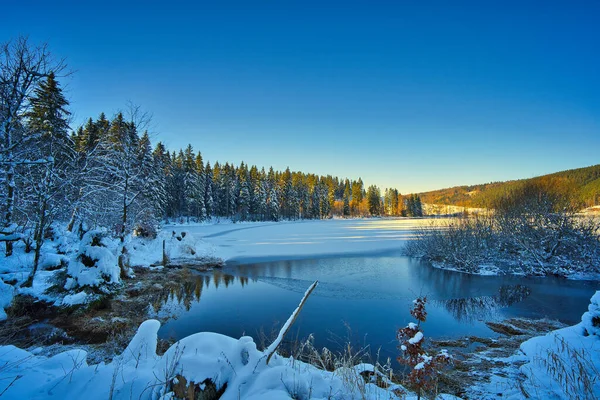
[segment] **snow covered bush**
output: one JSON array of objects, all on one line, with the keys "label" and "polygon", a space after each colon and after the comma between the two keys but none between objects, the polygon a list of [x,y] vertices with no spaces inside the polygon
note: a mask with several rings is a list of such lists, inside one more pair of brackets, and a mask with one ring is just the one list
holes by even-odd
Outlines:
[{"label": "snow covered bush", "polygon": [[117,246],[115,240],[110,238],[104,230],[91,230],[84,235],[81,241],[77,255],[70,262],[67,270],[68,276],[65,289],[70,290],[79,287],[97,287],[108,284],[115,284],[120,282],[120,271],[115,254]]},{"label": "snow covered bush", "polygon": [[413,301],[413,307],[409,313],[417,320],[417,323],[410,322],[405,328],[398,329],[398,339],[402,353],[397,359],[399,363],[406,365],[412,369],[408,376],[407,383],[415,389],[419,400],[422,395],[437,391],[437,385],[440,371],[447,366],[451,364],[452,360],[449,354],[444,350],[435,355],[428,355],[424,348],[424,336],[420,328],[421,323],[426,321],[427,313],[425,307],[428,297],[419,297]]}]

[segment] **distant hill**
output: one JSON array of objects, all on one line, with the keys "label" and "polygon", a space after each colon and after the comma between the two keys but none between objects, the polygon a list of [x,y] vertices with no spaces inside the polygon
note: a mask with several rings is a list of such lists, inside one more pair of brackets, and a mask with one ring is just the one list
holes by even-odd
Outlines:
[{"label": "distant hill", "polygon": [[541,183],[564,190],[568,190],[573,196],[574,200],[584,207],[600,205],[600,164],[593,166],[563,171],[532,178],[502,182],[497,182],[468,186],[460,186],[432,191],[419,194],[423,203],[453,205],[463,207],[489,207],[496,198],[524,184],[536,182]]}]

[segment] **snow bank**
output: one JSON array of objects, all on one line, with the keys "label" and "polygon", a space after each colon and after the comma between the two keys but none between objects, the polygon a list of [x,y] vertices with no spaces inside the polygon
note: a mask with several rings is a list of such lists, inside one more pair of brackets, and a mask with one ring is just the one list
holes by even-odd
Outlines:
[{"label": "snow bank", "polygon": [[215,251],[213,246],[205,242],[197,235],[192,235],[186,230],[183,231],[179,228],[173,229],[171,226],[160,231],[156,239],[152,239],[137,237],[133,237],[128,241],[127,246],[129,257],[129,265],[136,266],[146,267],[154,265],[161,265],[163,261],[163,241],[165,241],[165,250],[168,260],[175,262],[179,261],[189,263],[200,262],[207,259],[215,258]]},{"label": "snow bank", "polygon": [[[370,382],[365,383],[356,370],[351,380],[346,371],[327,372],[291,358],[274,357],[267,366],[265,353],[258,351],[252,337],[243,337],[237,340],[217,333],[199,333],[180,340],[168,349],[163,356],[156,356],[157,332],[160,326],[158,321],[150,320],[141,324],[135,336],[125,351],[108,364],[88,365],[86,361],[86,351],[72,350],[47,358],[10,346],[0,346],[0,391],[6,399],[21,398],[35,399],[52,398],[79,398],[83,392],[87,400],[103,399],[169,399],[173,397],[173,390],[179,379],[185,378],[186,382],[194,382],[200,389],[213,383],[218,390],[224,389],[221,399],[286,399],[297,398],[362,399],[399,399],[392,391],[381,388]],[[370,371],[374,369],[373,365],[361,364],[360,371]]]},{"label": "snow bank", "polygon": [[582,324],[587,334],[594,335],[600,337],[600,291],[597,291],[591,299],[591,303],[588,307],[588,312],[584,313],[582,317]]},{"label": "snow bank", "polygon": [[600,395],[600,381],[597,377],[600,370],[600,290],[592,298],[587,312],[582,315],[582,322],[576,325],[551,332],[547,335],[533,338],[521,344],[520,348],[529,361],[521,367],[521,371],[527,378],[524,384],[525,390],[539,398],[558,399],[585,398],[595,398]]}]

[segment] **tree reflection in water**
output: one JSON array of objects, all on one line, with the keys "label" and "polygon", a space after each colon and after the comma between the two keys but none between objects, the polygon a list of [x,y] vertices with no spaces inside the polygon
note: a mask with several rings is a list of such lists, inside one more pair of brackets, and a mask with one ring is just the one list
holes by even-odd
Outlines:
[{"label": "tree reflection in water", "polygon": [[210,287],[211,283],[217,290],[222,283],[226,288],[238,282],[242,287],[247,285],[249,280],[247,277],[225,274],[220,271],[214,271],[212,275],[194,275],[181,281],[175,281],[171,282],[162,289],[156,292],[151,303],[154,312],[157,313],[167,305],[171,308],[175,305],[183,306],[188,312],[194,302],[200,302],[203,289]]},{"label": "tree reflection in water", "polygon": [[530,295],[531,291],[528,287],[521,285],[503,285],[498,290],[498,294],[491,296],[482,296],[476,297],[434,301],[434,303],[442,306],[453,315],[456,320],[463,322],[485,321],[495,319],[499,316],[499,309],[508,307],[515,303],[521,302]]}]

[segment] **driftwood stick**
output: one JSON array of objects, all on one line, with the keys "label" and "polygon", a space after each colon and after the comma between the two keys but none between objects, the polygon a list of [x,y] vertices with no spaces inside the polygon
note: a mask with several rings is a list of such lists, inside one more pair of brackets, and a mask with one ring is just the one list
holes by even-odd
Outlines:
[{"label": "driftwood stick", "polygon": [[298,307],[294,311],[281,329],[277,337],[273,343],[265,350],[267,357],[266,364],[268,364],[272,356],[275,352],[281,343],[284,337],[288,332],[298,316],[304,305],[306,301],[312,292],[316,287],[318,285],[318,281],[315,281],[307,290],[304,295]]}]

